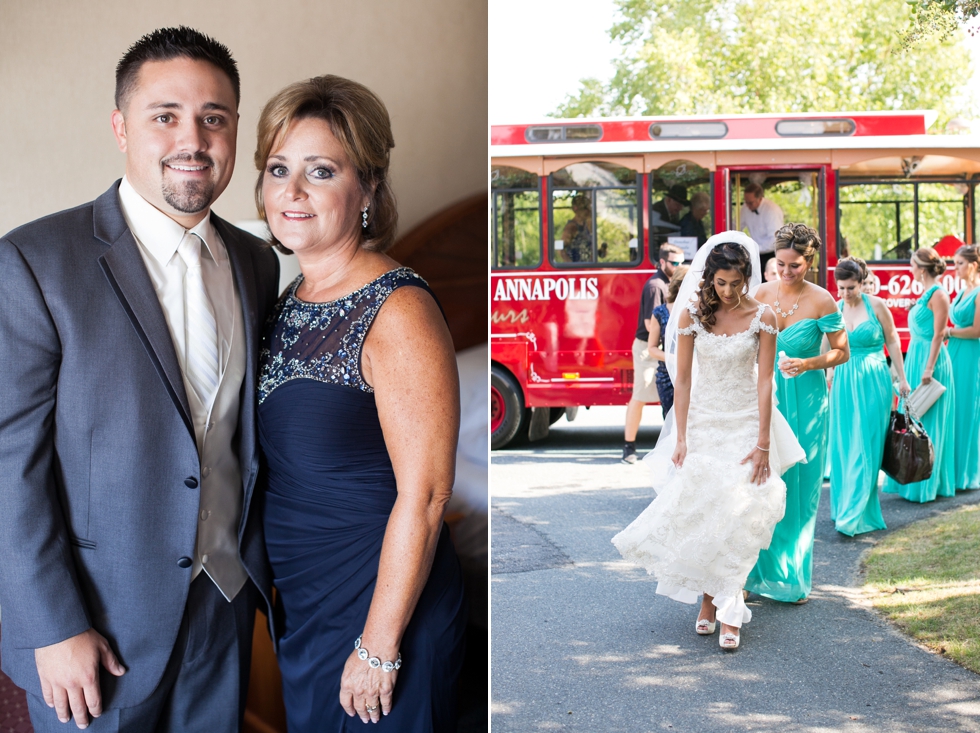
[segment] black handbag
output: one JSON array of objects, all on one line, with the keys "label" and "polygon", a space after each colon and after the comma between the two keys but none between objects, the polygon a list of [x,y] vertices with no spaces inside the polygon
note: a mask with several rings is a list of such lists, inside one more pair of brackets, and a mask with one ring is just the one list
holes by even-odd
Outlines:
[{"label": "black handbag", "polygon": [[933,445],[922,424],[910,410],[906,399],[902,413],[893,409],[886,437],[882,462],[882,469],[899,484],[907,484],[925,480],[931,476],[934,464],[934,450]]}]

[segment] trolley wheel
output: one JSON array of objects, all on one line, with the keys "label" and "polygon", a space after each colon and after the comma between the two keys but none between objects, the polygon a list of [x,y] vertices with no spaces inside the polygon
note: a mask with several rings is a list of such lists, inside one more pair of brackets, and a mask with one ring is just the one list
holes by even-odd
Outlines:
[{"label": "trolley wheel", "polygon": [[566,408],[562,407],[551,407],[550,410],[549,420],[550,420],[549,424],[553,425],[565,415]]},{"label": "trolley wheel", "polygon": [[513,376],[504,367],[494,364],[491,366],[490,409],[491,448],[495,450],[502,448],[516,440],[526,436],[530,420],[530,410],[525,408],[522,392]]}]

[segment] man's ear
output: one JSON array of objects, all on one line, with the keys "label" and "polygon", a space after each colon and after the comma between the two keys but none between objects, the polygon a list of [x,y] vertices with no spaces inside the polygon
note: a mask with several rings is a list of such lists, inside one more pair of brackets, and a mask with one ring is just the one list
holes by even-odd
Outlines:
[{"label": "man's ear", "polygon": [[117,109],[112,112],[111,117],[111,123],[115,139],[121,152],[127,153],[127,138],[125,120],[122,112]]}]

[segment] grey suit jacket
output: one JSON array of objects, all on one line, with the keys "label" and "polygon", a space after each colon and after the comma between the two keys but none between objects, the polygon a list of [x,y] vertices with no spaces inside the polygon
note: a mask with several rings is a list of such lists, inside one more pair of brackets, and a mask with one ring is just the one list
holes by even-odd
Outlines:
[{"label": "grey suit jacket", "polygon": [[[33,649],[59,642],[92,627],[105,636],[129,672],[117,679],[102,670],[105,707],[128,707],[143,701],[158,684],[177,637],[192,574],[180,559],[194,557],[199,497],[200,464],[181,372],[161,306],[118,202],[118,182],[94,202],[32,222],[0,238],[0,433],[0,596],[3,670],[23,689],[41,695]],[[247,358],[237,442],[244,484],[244,505],[238,544],[246,568],[267,602],[272,584],[257,504],[253,499],[259,460],[256,442],[256,388],[260,330],[277,297],[278,260],[259,240],[212,215],[212,221],[226,245],[244,312]]]}]

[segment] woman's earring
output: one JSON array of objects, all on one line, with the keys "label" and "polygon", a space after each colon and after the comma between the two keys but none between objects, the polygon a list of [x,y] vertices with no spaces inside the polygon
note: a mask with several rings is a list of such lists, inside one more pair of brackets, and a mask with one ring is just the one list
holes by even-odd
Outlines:
[{"label": "woman's earring", "polygon": [[362,228],[366,229],[368,225],[368,206],[365,206],[362,212]]}]

